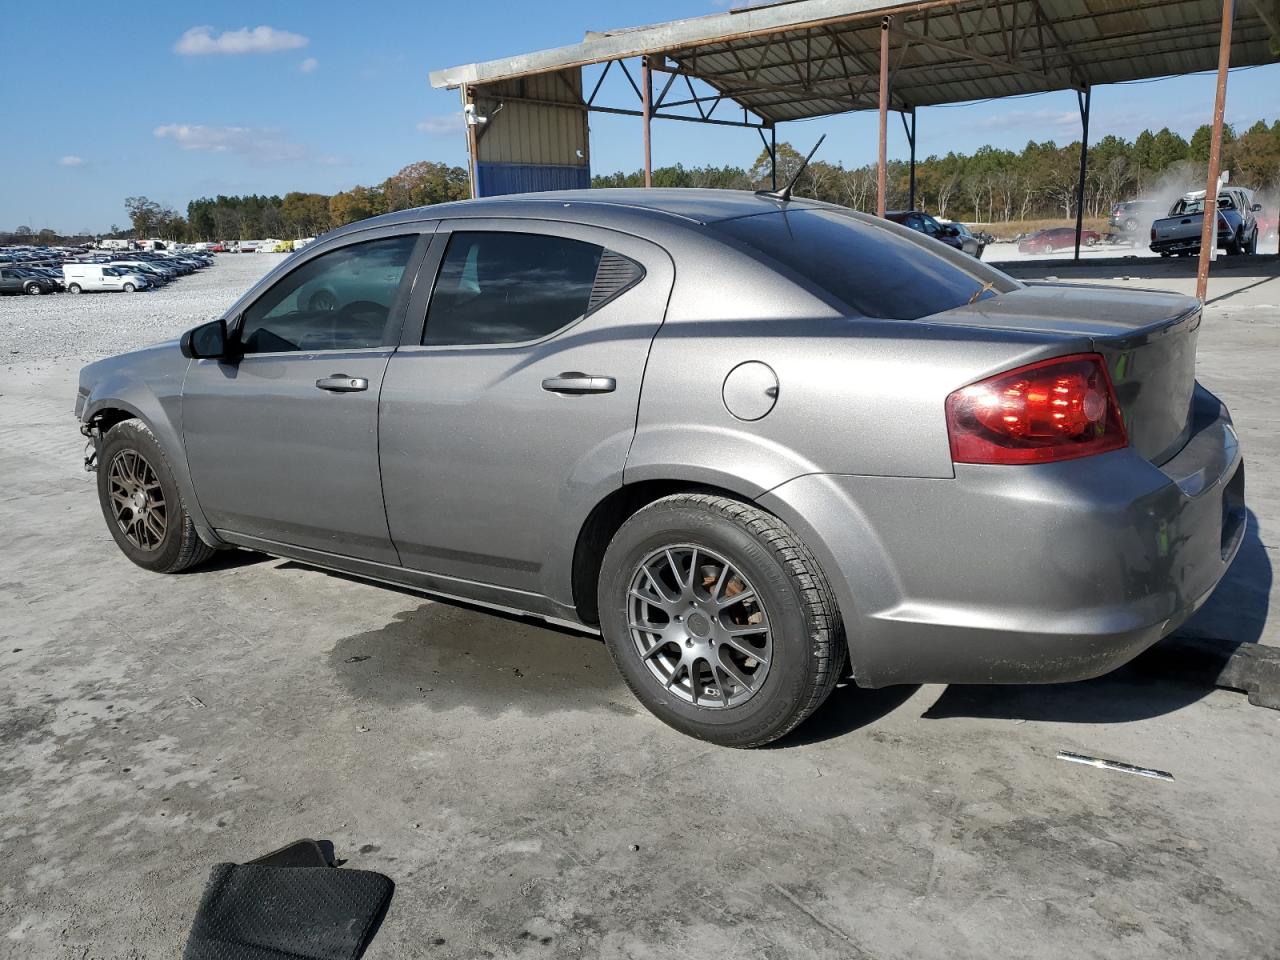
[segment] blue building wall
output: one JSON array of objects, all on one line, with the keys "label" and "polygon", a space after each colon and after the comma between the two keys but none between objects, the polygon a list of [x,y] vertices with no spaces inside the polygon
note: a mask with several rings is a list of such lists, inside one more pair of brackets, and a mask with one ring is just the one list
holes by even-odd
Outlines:
[{"label": "blue building wall", "polygon": [[534,164],[489,162],[482,162],[476,164],[477,196],[481,197],[515,193],[568,189],[590,188],[590,166],[582,165]]}]

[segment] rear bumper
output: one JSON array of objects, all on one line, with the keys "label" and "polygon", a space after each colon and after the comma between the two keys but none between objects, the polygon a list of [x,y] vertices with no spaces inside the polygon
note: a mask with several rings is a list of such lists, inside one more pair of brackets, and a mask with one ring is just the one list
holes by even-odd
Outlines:
[{"label": "rear bumper", "polygon": [[1227,409],[1203,388],[1196,388],[1191,437],[1180,452],[1159,468],[1129,450],[1055,464],[1003,467],[959,464],[954,479],[881,478],[817,475],[798,478],[766,494],[760,502],[796,528],[815,551],[840,601],[857,683],[874,687],[900,683],[1042,683],[1084,679],[1113,670],[1176,628],[1206,600],[1234,558],[1244,534],[1243,464]]},{"label": "rear bumper", "polygon": [[[1154,240],[1149,245],[1152,251],[1158,253],[1171,253],[1198,252],[1200,248],[1200,236],[1198,232],[1194,237],[1188,237]],[[1217,247],[1221,249],[1226,247],[1233,239],[1233,234],[1219,232],[1217,236]]]}]

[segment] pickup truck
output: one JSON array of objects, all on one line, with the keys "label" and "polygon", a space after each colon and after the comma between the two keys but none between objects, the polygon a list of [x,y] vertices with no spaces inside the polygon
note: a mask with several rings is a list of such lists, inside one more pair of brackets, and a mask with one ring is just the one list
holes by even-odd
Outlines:
[{"label": "pickup truck", "polygon": [[[1189,192],[1174,203],[1167,217],[1154,221],[1151,227],[1150,249],[1162,256],[1199,254],[1201,231],[1205,203],[1206,191]],[[1262,210],[1261,205],[1254,202],[1251,191],[1243,188],[1232,187],[1222,189],[1217,196],[1216,246],[1230,254],[1256,253],[1258,239],[1258,222],[1255,215]]]}]

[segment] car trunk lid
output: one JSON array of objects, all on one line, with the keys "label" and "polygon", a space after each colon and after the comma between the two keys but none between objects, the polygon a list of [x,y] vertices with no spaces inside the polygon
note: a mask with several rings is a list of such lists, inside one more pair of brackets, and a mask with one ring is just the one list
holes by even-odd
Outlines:
[{"label": "car trunk lid", "polygon": [[984,299],[928,318],[925,322],[1060,335],[1077,343],[1085,337],[1106,360],[1132,448],[1157,465],[1172,457],[1185,443],[1190,427],[1190,410],[1195,381],[1196,344],[1202,309],[1196,299],[1160,291],[1122,289],[1080,284],[1032,283],[1019,290]]}]

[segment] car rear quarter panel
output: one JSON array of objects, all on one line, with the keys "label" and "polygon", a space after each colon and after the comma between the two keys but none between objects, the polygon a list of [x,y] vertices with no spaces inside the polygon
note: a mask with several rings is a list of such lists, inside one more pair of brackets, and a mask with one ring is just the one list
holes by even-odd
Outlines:
[{"label": "car rear quarter panel", "polygon": [[[953,390],[1000,370],[1082,347],[1088,342],[1032,332],[949,329],[923,322],[852,319],[839,316],[737,320],[674,318],[670,316],[652,345],[626,481],[675,478],[720,485],[756,496],[799,475],[820,473],[888,477],[951,478],[953,471],[944,413],[945,399]],[[779,381],[776,405],[762,420],[742,421],[729,412],[722,397],[725,379],[735,367],[751,360],[771,366]]]}]

